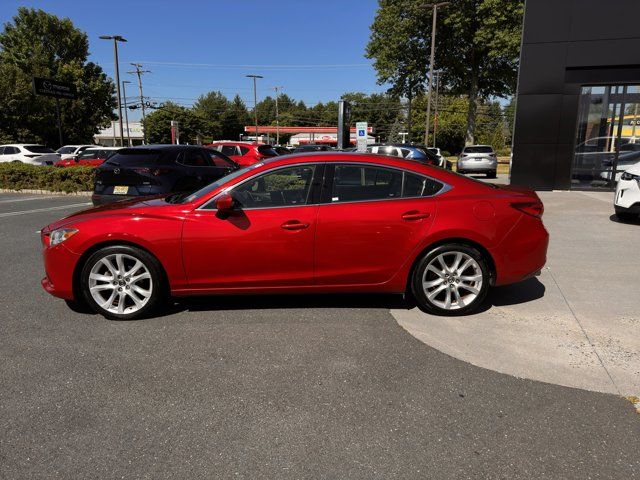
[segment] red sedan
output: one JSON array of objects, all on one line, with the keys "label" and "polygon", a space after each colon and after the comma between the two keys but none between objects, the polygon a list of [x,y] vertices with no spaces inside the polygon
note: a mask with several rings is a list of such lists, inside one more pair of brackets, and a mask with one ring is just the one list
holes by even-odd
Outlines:
[{"label": "red sedan", "polygon": [[272,157],[278,156],[278,154],[271,145],[262,144],[254,142],[217,141],[206,146],[222,153],[233,160],[241,166],[248,166]]},{"label": "red sedan", "polygon": [[422,310],[447,315],[472,312],[481,304],[490,286],[518,282],[535,274],[545,265],[548,236],[541,219],[544,205],[533,191],[512,187],[496,187],[434,167],[403,159],[364,154],[317,153],[280,157],[241,169],[190,195],[181,194],[118,203],[82,211],[51,224],[41,231],[46,276],[41,283],[49,293],[68,300],[84,302],[107,318],[128,319],[148,314],[170,296],[252,293],[373,292],[411,293]]},{"label": "red sedan", "polygon": [[101,165],[110,157],[121,148],[119,147],[102,147],[98,148],[89,148],[85,150],[78,155],[77,156],[61,160],[55,164],[58,167],[89,166],[96,167]]}]

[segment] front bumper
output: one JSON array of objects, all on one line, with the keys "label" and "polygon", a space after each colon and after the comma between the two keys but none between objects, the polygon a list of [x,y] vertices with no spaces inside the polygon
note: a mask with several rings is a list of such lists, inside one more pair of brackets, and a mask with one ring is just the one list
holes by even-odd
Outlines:
[{"label": "front bumper", "polygon": [[54,296],[68,300],[74,300],[73,283],[73,277],[75,268],[81,255],[75,254],[66,248],[62,243],[53,247],[45,247],[42,251],[46,276],[42,279],[41,283],[46,292]]},{"label": "front bumper", "polygon": [[614,203],[614,207],[617,209],[628,209],[637,203],[640,203],[640,181],[635,179],[629,180],[624,180],[620,179],[617,184]]}]

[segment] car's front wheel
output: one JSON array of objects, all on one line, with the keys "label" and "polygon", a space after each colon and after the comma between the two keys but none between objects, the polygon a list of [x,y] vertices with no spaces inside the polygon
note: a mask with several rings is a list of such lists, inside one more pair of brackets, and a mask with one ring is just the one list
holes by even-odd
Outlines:
[{"label": "car's front wheel", "polygon": [[413,272],[411,284],[413,296],[419,307],[427,312],[442,315],[458,315],[470,313],[478,308],[485,298],[489,288],[490,274],[486,261],[481,252],[476,249],[466,245],[453,243],[439,246],[430,251],[421,258]]},{"label": "car's front wheel", "polygon": [[157,306],[163,296],[163,292],[165,288],[161,266],[156,258],[144,250],[129,246],[110,246],[101,249],[91,255],[85,263],[80,276],[80,289],[88,305],[96,312],[110,319],[127,320],[147,315]]}]

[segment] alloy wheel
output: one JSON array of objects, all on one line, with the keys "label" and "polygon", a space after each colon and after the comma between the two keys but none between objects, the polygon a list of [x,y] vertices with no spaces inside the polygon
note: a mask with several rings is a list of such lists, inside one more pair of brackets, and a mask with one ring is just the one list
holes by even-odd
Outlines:
[{"label": "alloy wheel", "polygon": [[153,283],[151,274],[149,269],[142,261],[135,257],[124,253],[115,253],[103,257],[96,261],[90,271],[88,278],[89,292],[98,306],[111,313],[120,315],[136,313],[145,306],[153,294]]},{"label": "alloy wheel", "polygon": [[422,278],[422,287],[428,301],[439,308],[446,310],[457,310],[469,305],[476,300],[482,289],[483,281],[483,274],[480,265],[473,257],[466,253],[457,251],[448,251],[435,256],[428,264],[424,271]]}]

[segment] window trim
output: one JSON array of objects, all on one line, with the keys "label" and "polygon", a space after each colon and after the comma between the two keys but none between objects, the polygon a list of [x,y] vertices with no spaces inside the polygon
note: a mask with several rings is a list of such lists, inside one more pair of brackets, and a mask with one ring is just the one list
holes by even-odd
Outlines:
[{"label": "window trim", "polygon": [[[453,188],[450,184],[435,178],[410,170],[404,169],[399,167],[365,162],[348,162],[342,163],[332,162],[327,164],[325,171],[325,175],[322,187],[324,194],[320,200],[320,205],[337,205],[368,202],[375,202],[392,201],[414,199],[423,199],[434,198],[449,191]],[[339,201],[335,202],[331,201],[331,197],[333,186],[333,180],[336,166],[365,166],[377,168],[384,168],[396,170],[402,172],[402,177],[401,196],[378,199],[353,200],[349,201]],[[406,197],[402,196],[402,191],[404,190],[405,172],[431,180],[442,185],[442,188],[432,195],[424,196],[416,196]]]},{"label": "window trim", "polygon": [[[320,162],[308,163],[299,163],[284,165],[268,171],[269,172],[262,171],[255,174],[228,188],[222,190],[215,195],[208,201],[199,206],[196,210],[217,211],[215,207],[215,200],[222,194],[229,194],[235,189],[263,175],[274,173],[280,170],[295,167],[306,167],[311,166],[315,167],[311,183],[309,194],[311,202],[300,205],[286,205],[276,206],[254,207],[242,208],[243,211],[289,208],[297,208],[309,206],[316,206],[320,204],[318,189],[322,186],[326,169],[326,163]],[[210,204],[214,204],[213,208],[206,208]],[[322,175],[322,179],[317,178]]]}]

